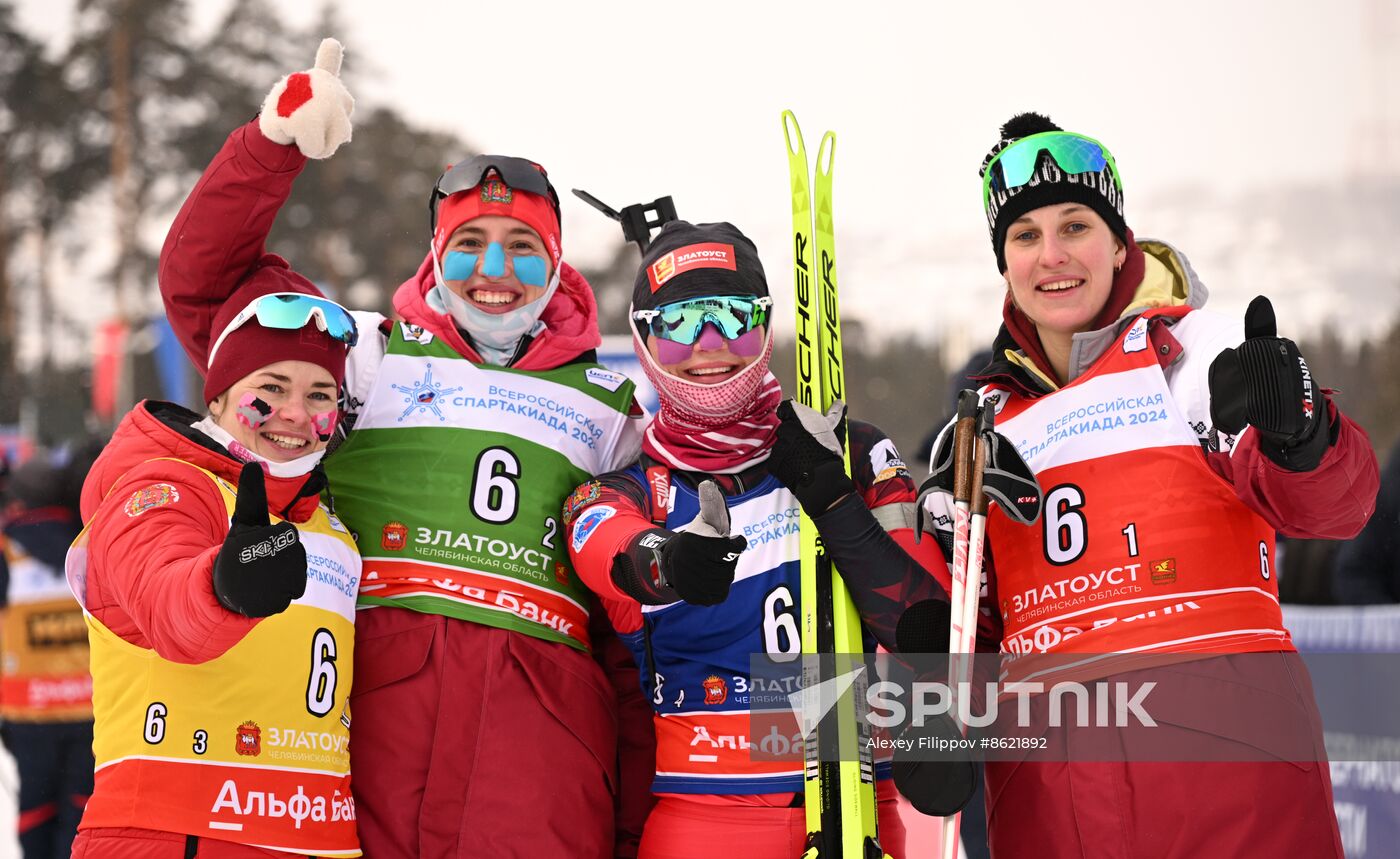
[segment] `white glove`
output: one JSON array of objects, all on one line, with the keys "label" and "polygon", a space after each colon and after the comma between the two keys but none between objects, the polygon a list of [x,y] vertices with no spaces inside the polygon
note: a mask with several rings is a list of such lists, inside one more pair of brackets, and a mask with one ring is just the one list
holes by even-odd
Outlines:
[{"label": "white glove", "polygon": [[325,38],[319,46],[314,68],[288,75],[274,86],[263,103],[259,121],[261,132],[273,142],[284,145],[295,144],[307,158],[323,159],[331,156],[339,146],[351,139],[351,117],[354,107],[354,100],[338,77],[343,55],[342,45],[335,38]]}]

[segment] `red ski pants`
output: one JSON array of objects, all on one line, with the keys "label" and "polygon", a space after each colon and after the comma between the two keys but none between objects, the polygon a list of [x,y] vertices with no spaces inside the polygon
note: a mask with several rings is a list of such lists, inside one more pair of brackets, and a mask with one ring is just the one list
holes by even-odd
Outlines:
[{"label": "red ski pants", "polygon": [[[1294,653],[1262,653],[1213,658],[1116,675],[1113,680],[1154,680],[1168,690],[1146,704],[1158,724],[1108,735],[1120,753],[1107,758],[1097,732],[1069,727],[1046,732],[1049,749],[1041,760],[986,762],[989,845],[994,859],[1247,859],[1292,856],[1318,859],[1343,858],[1319,716],[1306,668]],[[1211,758],[1163,758],[1166,749],[1209,750]]]},{"label": "red ski pants", "polygon": [[[719,856],[728,859],[795,859],[802,856],[807,833],[805,809],[743,804],[721,804],[718,797],[690,798],[678,795],[662,795],[646,823],[638,859],[712,859]],[[882,780],[879,784],[878,820],[881,848],[893,859],[904,859],[905,828],[899,816],[897,799],[892,782]]]},{"label": "red ski pants", "polygon": [[297,859],[297,855],[208,838],[191,839],[187,835],[137,828],[95,828],[79,830],[73,845],[72,859],[287,859]]},{"label": "red ski pants", "polygon": [[599,665],[586,653],[514,632],[398,608],[373,608],[357,615],[354,683],[351,700],[351,768],[360,837],[366,855],[375,859],[442,859],[446,857],[571,857],[609,859],[614,855],[614,785],[617,748],[616,699]]}]

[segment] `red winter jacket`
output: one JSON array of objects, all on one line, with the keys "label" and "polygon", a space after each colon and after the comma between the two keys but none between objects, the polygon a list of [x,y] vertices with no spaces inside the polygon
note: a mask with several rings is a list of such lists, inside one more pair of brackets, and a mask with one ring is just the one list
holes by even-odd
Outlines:
[{"label": "red winter jacket", "polygon": [[[191,464],[212,472],[236,487],[242,466],[191,426],[200,416],[173,404],[143,400],[124,419],[92,468],[82,490],[81,512],[89,528],[86,607],[104,626],[134,645],[149,648],[168,661],[193,664],[215,659],[241,640],[259,621],[222,608],[213,593],[212,566],[230,527],[223,494]],[[315,491],[304,497],[300,494],[310,477],[281,478],[265,476],[270,514],[305,523],[316,510],[320,499]],[[147,503],[132,503],[144,490],[163,484],[165,488],[146,495]],[[167,499],[149,507],[150,499]]]},{"label": "red winter jacket", "polygon": [[[1237,345],[1243,338],[1242,324],[1229,341],[1211,343],[1208,353],[1194,354],[1171,334],[1172,318],[1157,318],[1148,333],[1164,373],[1199,377],[1193,402],[1176,403],[1187,415],[1200,413],[1195,426],[1209,467],[1232,485],[1239,499],[1280,533],[1298,538],[1350,539],[1360,531],[1374,510],[1379,484],[1377,461],[1366,432],[1340,411],[1331,390],[1323,389],[1332,443],[1318,467],[1308,472],[1290,472],[1263,455],[1256,432],[1246,432],[1236,438],[1217,433],[1209,424],[1207,369],[1222,347]],[[1184,305],[1202,309],[1208,294],[1183,254],[1163,241],[1130,241],[1128,255],[1095,330],[1074,335],[1069,372],[1071,381],[1088,370],[1145,308]],[[979,383],[997,383],[1034,399],[1058,389],[1033,324],[1007,297],[1003,310],[1003,325],[994,343],[992,364],[974,377]]]}]

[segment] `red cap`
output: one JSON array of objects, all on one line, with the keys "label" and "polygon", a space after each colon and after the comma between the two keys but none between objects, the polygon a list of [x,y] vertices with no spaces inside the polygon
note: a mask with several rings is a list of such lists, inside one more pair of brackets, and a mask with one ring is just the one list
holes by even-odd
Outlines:
[{"label": "red cap", "polygon": [[[241,379],[271,364],[289,360],[305,361],[326,369],[332,376],[338,388],[343,381],[348,345],[331,337],[319,328],[314,318],[297,331],[262,327],[255,316],[227,335],[219,346],[205,375],[204,402],[209,403]],[[318,296],[322,295],[310,282],[283,269],[263,267],[231,296],[216,315],[210,333],[210,344],[216,341],[238,314],[259,298],[269,294],[295,292]]]},{"label": "red cap", "polygon": [[485,181],[470,189],[449,195],[439,203],[436,232],[433,238],[434,252],[440,260],[447,241],[456,229],[466,222],[485,215],[500,215],[514,218],[523,222],[536,232],[544,242],[553,270],[558,270],[561,261],[560,224],[552,203],[544,196],[508,187],[493,170]]}]

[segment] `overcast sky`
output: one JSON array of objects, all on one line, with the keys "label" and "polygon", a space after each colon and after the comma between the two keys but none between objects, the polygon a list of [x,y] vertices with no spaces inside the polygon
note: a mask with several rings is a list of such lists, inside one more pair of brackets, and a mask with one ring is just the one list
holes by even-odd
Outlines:
[{"label": "overcast sky", "polygon": [[[1233,195],[1278,179],[1331,179],[1355,172],[1362,160],[1360,129],[1397,81],[1374,61],[1397,44],[1368,10],[1393,6],[1393,0],[1283,1],[1185,0],[1169,3],[1023,2],[974,3],[780,2],[635,3],[573,2],[483,3],[342,0],[347,67],[357,67],[360,100],[391,102],[423,124],[459,132],[479,148],[539,159],[560,188],[585,187],[616,207],[670,193],[687,220],[731,220],[758,242],[778,295],[789,280],[786,164],[779,118],[782,108],[796,109],[812,156],[824,128],[837,130],[836,220],[845,310],[896,329],[945,331],[968,324],[963,318],[929,321],[939,305],[928,297],[930,265],[951,290],[983,289],[994,306],[999,279],[985,233],[976,170],[1005,118],[1023,109],[1043,110],[1063,126],[1103,140],[1112,150],[1123,175],[1129,222],[1139,234],[1152,234],[1151,199],[1175,188],[1208,186]],[[571,198],[565,198],[565,256],[590,262],[617,228]],[[18,0],[23,25],[61,43],[71,15],[72,0]],[[207,31],[228,6],[226,0],[195,2],[196,26]],[[994,333],[997,313],[990,306],[971,323],[975,338]],[[315,4],[283,4],[290,21],[305,26],[315,15]]]}]

